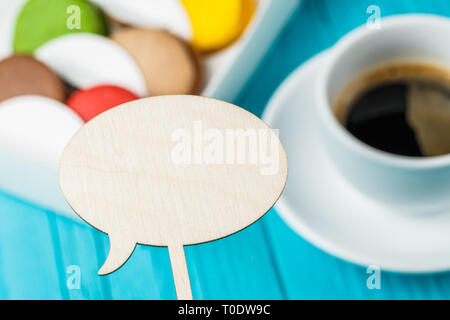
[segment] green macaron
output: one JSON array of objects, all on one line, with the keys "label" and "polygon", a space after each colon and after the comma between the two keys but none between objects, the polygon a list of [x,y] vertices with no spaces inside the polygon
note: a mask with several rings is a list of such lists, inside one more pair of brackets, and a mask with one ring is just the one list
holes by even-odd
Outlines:
[{"label": "green macaron", "polygon": [[103,35],[107,35],[107,26],[106,21],[102,13],[97,7],[86,0],[28,0],[19,14],[16,24],[13,43],[14,51],[21,54],[32,54],[35,50],[48,41],[55,38],[69,33],[82,32],[94,33]]}]

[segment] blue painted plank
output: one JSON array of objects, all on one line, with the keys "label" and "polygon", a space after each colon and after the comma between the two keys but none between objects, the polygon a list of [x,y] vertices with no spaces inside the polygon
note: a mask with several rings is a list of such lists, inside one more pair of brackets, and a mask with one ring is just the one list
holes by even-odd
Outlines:
[{"label": "blue painted plank", "polygon": [[68,298],[62,287],[62,281],[59,276],[59,257],[55,255],[53,236],[47,214],[44,210],[20,201],[0,192],[0,298],[5,299],[57,299]]},{"label": "blue painted plank", "polygon": [[241,232],[226,238],[212,242],[194,246],[186,247],[187,262],[192,280],[194,298],[201,299],[281,299],[285,298],[274,264],[273,258],[266,241],[266,236],[262,227],[265,217],[258,222]]},{"label": "blue painted plank", "polygon": [[112,299],[176,299],[175,288],[174,288],[167,248],[150,247],[138,245],[131,257],[123,267],[111,275],[105,276],[110,282]]},{"label": "blue painted plank", "polygon": [[[103,262],[97,253],[104,248],[98,248],[98,244],[102,239],[103,235],[99,232],[93,230],[89,226],[74,222],[66,218],[51,213],[51,219],[52,233],[55,238],[55,255],[60,264],[60,273],[59,277],[63,280],[63,290],[67,291],[68,299],[107,299],[111,298],[109,281],[101,277],[97,276],[98,267]],[[75,277],[79,275],[81,284],[77,287]]]}]

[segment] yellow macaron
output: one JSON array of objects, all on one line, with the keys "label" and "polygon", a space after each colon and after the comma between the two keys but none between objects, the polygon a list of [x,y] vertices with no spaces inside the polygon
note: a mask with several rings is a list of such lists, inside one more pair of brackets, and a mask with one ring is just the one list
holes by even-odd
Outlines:
[{"label": "yellow macaron", "polygon": [[241,35],[251,18],[255,9],[255,0],[180,0],[184,6],[187,12],[191,22],[193,35],[191,40],[193,45],[199,50],[205,52],[217,50],[227,46]]},{"label": "yellow macaron", "polygon": [[166,30],[191,43],[198,51],[205,52],[216,51],[225,47],[238,38],[243,32],[254,14],[257,4],[257,0],[126,0],[90,0],[102,8],[106,15],[123,24],[140,28],[159,29]]}]

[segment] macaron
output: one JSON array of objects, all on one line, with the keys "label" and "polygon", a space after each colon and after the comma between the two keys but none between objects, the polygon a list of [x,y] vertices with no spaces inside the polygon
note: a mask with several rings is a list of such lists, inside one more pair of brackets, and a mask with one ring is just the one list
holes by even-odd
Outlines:
[{"label": "macaron", "polygon": [[255,8],[254,0],[218,0],[214,1],[208,0],[181,0],[187,12],[191,22],[193,31],[193,35],[191,41],[194,46],[202,51],[216,51],[228,45],[235,40],[241,35],[248,23],[252,15]]},{"label": "macaron", "polygon": [[42,63],[30,56],[20,55],[15,55],[0,61],[0,101],[14,97],[24,95],[37,95],[47,97],[59,101],[65,100],[65,85],[52,70]]},{"label": "macaron", "polygon": [[225,47],[238,38],[244,31],[256,8],[255,0],[130,0],[92,0],[97,4],[110,16],[117,20],[129,25],[139,27],[165,29],[194,45],[198,51],[205,52],[216,51]]},{"label": "macaron", "polygon": [[73,110],[86,122],[87,122],[96,116],[114,107],[130,101],[140,98],[128,90],[116,86],[108,85],[103,85],[87,89],[77,91],[70,96],[66,102],[67,105]]},{"label": "macaron", "polygon": [[197,55],[190,46],[181,39],[163,30],[132,28],[126,28],[111,35],[112,40],[124,48],[135,60],[140,67],[146,80],[148,92],[151,96],[179,94],[191,94],[196,93],[200,82],[200,63]]},{"label": "macaron", "polygon": [[[22,96],[9,99],[0,103],[0,144],[3,146],[9,146],[20,153],[33,155],[33,161],[51,168],[57,168],[62,153],[67,143],[76,132],[83,124],[83,122],[78,115],[69,108],[60,102],[49,98],[38,96]],[[28,168],[21,168],[25,170]]]},{"label": "macaron", "polygon": [[19,53],[31,54],[38,48],[50,40],[65,34],[83,32],[107,35],[107,26],[103,14],[97,7],[86,0],[28,0],[17,17],[13,43],[14,52]]},{"label": "macaron", "polygon": [[255,0],[243,0],[243,5],[242,24],[241,29],[243,32],[247,28],[251,21],[256,10],[256,4]]},{"label": "macaron", "polygon": [[140,68],[133,57],[123,48],[109,38],[94,34],[86,33],[76,33],[62,36],[48,42],[39,48],[35,53],[35,57],[47,65],[69,84],[78,89],[87,89],[96,86],[106,84],[115,85],[121,87],[130,91],[143,98],[148,95],[146,81]]},{"label": "macaron", "polygon": [[17,18],[27,0],[16,0],[12,1],[8,0],[0,0],[0,17],[1,15],[0,24],[0,60],[5,58],[13,54],[13,41],[16,23]]}]

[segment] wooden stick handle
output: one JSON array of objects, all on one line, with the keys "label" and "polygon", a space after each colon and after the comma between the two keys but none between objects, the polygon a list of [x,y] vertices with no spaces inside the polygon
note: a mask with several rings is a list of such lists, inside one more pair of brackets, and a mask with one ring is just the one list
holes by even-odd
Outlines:
[{"label": "wooden stick handle", "polygon": [[177,244],[175,245],[169,245],[168,249],[171,263],[173,276],[178,300],[193,300],[191,286],[187,266],[184,248],[183,244]]}]

